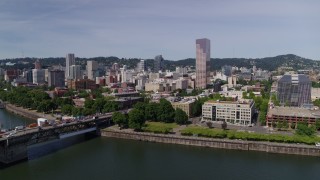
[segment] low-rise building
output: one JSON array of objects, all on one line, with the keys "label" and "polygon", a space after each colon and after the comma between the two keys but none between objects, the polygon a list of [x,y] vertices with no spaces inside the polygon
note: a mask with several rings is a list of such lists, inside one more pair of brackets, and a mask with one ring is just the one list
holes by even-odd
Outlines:
[{"label": "low-rise building", "polygon": [[179,108],[183,110],[188,116],[189,117],[193,116],[192,115],[192,107],[194,104],[195,100],[193,99],[191,100],[183,100],[176,102],[171,102],[173,108],[175,109]]},{"label": "low-rise building", "polygon": [[300,122],[306,122],[309,124],[314,124],[317,119],[320,119],[320,113],[319,109],[311,109],[296,107],[282,107],[276,106],[271,108],[270,108],[267,114],[266,120],[267,122],[267,126],[271,127],[279,122],[286,122],[291,125],[293,124],[291,123],[295,123],[295,125]]},{"label": "low-rise building", "polygon": [[68,87],[69,89],[82,90],[89,89],[93,90],[98,88],[94,80],[86,79],[82,79],[74,80],[70,79],[67,81]]},{"label": "low-rise building", "polygon": [[242,125],[248,125],[252,123],[252,118],[254,114],[254,101],[250,99],[249,100],[233,101],[206,101],[202,107],[202,118],[203,120],[216,121],[224,121],[231,124]]}]

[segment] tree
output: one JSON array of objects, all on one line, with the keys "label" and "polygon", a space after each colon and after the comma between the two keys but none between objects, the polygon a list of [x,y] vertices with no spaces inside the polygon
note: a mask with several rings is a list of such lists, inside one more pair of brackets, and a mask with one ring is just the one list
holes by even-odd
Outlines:
[{"label": "tree", "polygon": [[91,115],[96,113],[96,111],[90,108],[84,108],[82,111],[83,115],[86,116]]},{"label": "tree", "polygon": [[315,134],[316,128],[315,126],[308,127],[308,124],[304,122],[302,124],[301,122],[297,124],[297,127],[296,132],[298,135],[302,135],[311,136]]},{"label": "tree", "polygon": [[132,107],[139,110],[143,112],[144,112],[147,105],[146,103],[142,102],[138,102]]},{"label": "tree", "polygon": [[82,109],[81,108],[73,107],[72,112],[73,117],[74,116],[78,116],[82,115]]},{"label": "tree", "polygon": [[245,99],[249,99],[247,95],[247,92],[243,92],[242,94],[242,98]]},{"label": "tree", "polygon": [[142,127],[145,122],[144,115],[144,113],[137,109],[134,109],[129,112],[129,127],[134,129],[135,130],[141,130]]},{"label": "tree", "polygon": [[196,117],[201,115],[202,111],[202,105],[200,101],[198,100],[197,99],[194,103],[194,105],[192,107],[192,116]]},{"label": "tree", "polygon": [[176,123],[182,125],[182,124],[186,124],[188,121],[188,116],[182,109],[178,108],[175,110],[175,115],[174,119]]},{"label": "tree", "polygon": [[264,111],[260,111],[259,118],[259,122],[260,120],[261,125],[265,125],[266,123],[266,112]]},{"label": "tree", "polygon": [[84,103],[84,107],[86,108],[90,108],[89,109],[93,107],[94,102],[95,101],[89,98],[86,98]]},{"label": "tree", "polygon": [[221,125],[221,127],[224,131],[225,130],[227,129],[227,125],[226,121],[223,121]]},{"label": "tree", "polygon": [[151,102],[147,104],[145,108],[145,116],[146,120],[152,120],[157,121],[157,113],[158,103],[152,102]]},{"label": "tree", "polygon": [[212,129],[213,125],[212,121],[207,121],[206,124],[210,129],[211,127]]},{"label": "tree", "polygon": [[106,101],[106,102],[103,108],[103,112],[113,112],[119,110],[119,106],[117,102],[113,101]]},{"label": "tree", "polygon": [[159,108],[158,106],[157,113],[157,117],[159,121],[169,123],[174,121],[174,113],[175,111],[172,106],[170,102],[165,99],[160,99]]},{"label": "tree", "polygon": [[103,98],[98,98],[94,101],[94,105],[93,103],[92,108],[96,110],[96,111],[101,113],[104,108],[105,103],[106,105],[106,100]]},{"label": "tree", "polygon": [[256,109],[260,109],[260,107],[263,101],[262,97],[258,96],[259,97],[255,97],[254,100]]},{"label": "tree", "polygon": [[319,130],[320,128],[320,120],[318,119],[316,119],[315,122],[316,130]]},{"label": "tree", "polygon": [[120,112],[114,112],[112,115],[112,119],[114,123],[118,124],[119,127],[124,127],[128,125],[128,120],[125,115]]},{"label": "tree", "polygon": [[249,93],[249,99],[253,99],[255,96],[253,92],[251,90]]},{"label": "tree", "polygon": [[67,115],[71,115],[72,113],[73,106],[71,105],[64,105],[63,107],[62,105],[61,111],[62,113]]}]

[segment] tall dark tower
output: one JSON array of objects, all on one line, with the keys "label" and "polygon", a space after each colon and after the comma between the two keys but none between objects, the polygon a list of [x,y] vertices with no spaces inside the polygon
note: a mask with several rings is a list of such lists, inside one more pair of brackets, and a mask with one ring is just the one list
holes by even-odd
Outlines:
[{"label": "tall dark tower", "polygon": [[164,66],[163,68],[164,64],[164,60],[162,56],[163,55],[159,55],[155,57],[154,62],[154,72],[159,72],[161,69],[161,71],[164,70]]}]

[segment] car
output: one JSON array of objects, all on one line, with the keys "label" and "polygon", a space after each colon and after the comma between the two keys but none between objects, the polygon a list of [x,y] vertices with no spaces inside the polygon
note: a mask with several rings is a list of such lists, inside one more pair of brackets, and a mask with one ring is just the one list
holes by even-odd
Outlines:
[{"label": "car", "polygon": [[16,126],[15,129],[15,131],[22,130],[24,129],[24,126]]},{"label": "car", "polygon": [[315,144],[316,147],[320,147],[320,142],[318,142],[316,143]]}]

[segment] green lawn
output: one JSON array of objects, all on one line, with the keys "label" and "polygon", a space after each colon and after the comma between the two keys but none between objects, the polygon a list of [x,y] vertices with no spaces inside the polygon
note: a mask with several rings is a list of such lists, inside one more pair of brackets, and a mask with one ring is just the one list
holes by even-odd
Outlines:
[{"label": "green lawn", "polygon": [[181,131],[181,134],[187,136],[191,136],[195,135],[201,137],[219,138],[238,139],[246,140],[259,141],[279,142],[282,143],[302,143],[306,144],[313,145],[317,142],[320,142],[320,137],[312,136],[313,137],[295,135],[291,136],[278,134],[263,134],[244,132],[239,132],[232,130],[211,129],[202,127],[193,126],[189,126]]},{"label": "green lawn", "polygon": [[146,122],[144,127],[142,129],[143,131],[148,132],[159,133],[163,134],[167,134],[171,132],[172,132],[173,127],[174,128],[179,126],[175,123],[171,123],[155,122]]}]

